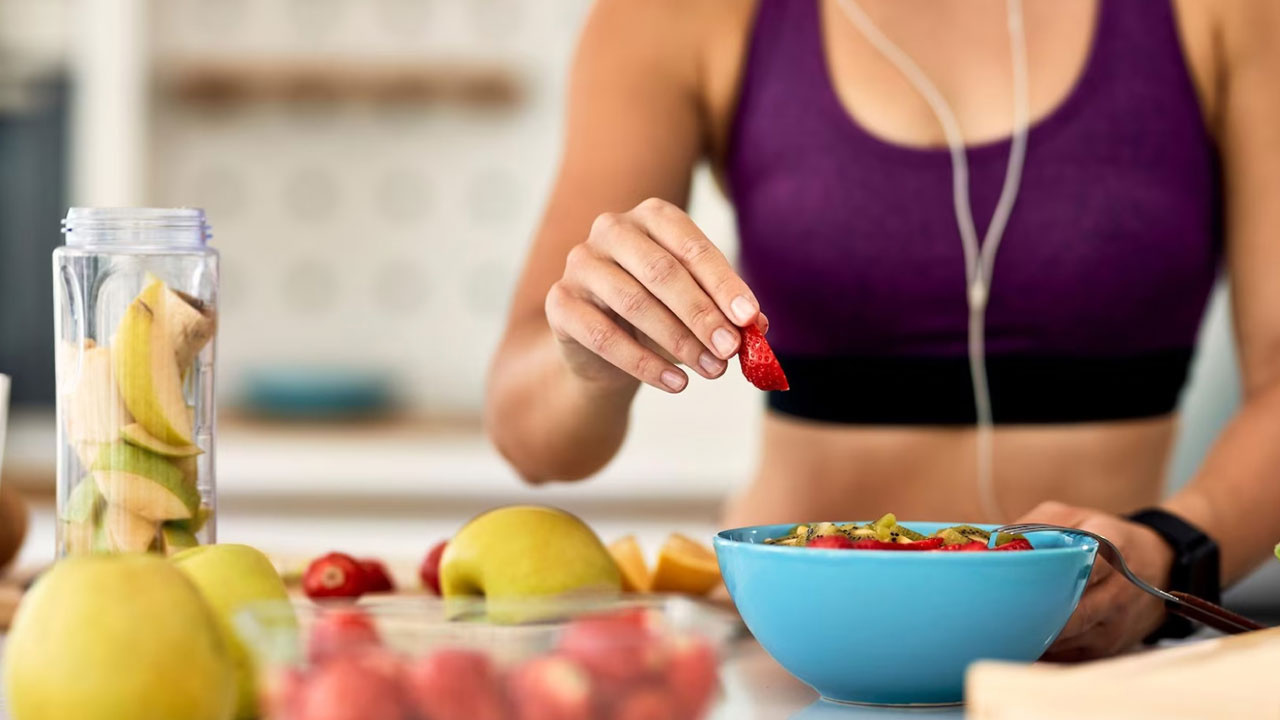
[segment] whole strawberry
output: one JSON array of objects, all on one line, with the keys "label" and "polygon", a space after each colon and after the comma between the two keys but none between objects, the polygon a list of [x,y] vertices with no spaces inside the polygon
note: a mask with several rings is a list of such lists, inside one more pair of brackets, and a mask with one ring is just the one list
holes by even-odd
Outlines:
[{"label": "whole strawberry", "polygon": [[773,390],[782,391],[789,390],[789,383],[777,359],[765,338],[763,333],[755,324],[741,329],[742,339],[739,355],[740,364],[744,376],[759,389],[768,391]]},{"label": "whole strawberry", "polygon": [[312,561],[305,571],[303,578],[303,589],[307,596],[313,599],[324,598],[357,598],[366,591],[365,576],[364,570],[356,559],[346,554],[334,552],[320,557]]},{"label": "whole strawberry", "polygon": [[386,567],[380,560],[370,558],[357,560],[364,574],[364,590],[368,593],[387,593],[395,591],[395,586]]}]

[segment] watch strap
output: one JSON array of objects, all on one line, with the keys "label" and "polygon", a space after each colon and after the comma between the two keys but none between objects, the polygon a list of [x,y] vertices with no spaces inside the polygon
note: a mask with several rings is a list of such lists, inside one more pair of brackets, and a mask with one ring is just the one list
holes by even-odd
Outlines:
[{"label": "watch strap", "polygon": [[[1180,517],[1159,508],[1147,508],[1129,515],[1128,520],[1148,527],[1158,534],[1174,552],[1167,589],[1181,591],[1219,605],[1221,598],[1221,572],[1220,551],[1215,541],[1199,528]],[[1169,638],[1185,638],[1194,632],[1195,627],[1188,619],[1169,613],[1162,625],[1144,641],[1150,643]]]}]

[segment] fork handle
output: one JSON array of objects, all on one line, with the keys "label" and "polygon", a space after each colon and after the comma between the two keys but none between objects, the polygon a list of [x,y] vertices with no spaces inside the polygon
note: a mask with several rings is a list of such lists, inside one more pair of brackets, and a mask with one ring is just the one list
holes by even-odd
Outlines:
[{"label": "fork handle", "polygon": [[1178,602],[1166,601],[1166,608],[1171,612],[1203,624],[1227,634],[1237,634],[1250,631],[1266,629],[1261,624],[1196,596],[1178,591],[1168,591]]}]

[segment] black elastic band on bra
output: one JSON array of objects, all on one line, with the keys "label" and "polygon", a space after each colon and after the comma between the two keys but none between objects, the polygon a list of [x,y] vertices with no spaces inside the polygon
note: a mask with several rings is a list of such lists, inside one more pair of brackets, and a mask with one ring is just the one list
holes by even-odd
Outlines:
[{"label": "black elastic band on bra", "polygon": [[[967,357],[838,357],[777,354],[790,383],[790,391],[769,393],[768,407],[780,413],[823,422],[888,425],[950,425],[975,423],[976,415]],[[995,424],[1047,424],[1130,419],[1165,415],[1175,410],[1193,352],[1191,348],[1123,357],[993,356],[986,359]]]}]

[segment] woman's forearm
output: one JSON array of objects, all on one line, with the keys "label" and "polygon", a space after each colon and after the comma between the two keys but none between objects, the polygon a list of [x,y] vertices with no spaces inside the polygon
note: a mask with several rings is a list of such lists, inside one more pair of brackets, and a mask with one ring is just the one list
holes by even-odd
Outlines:
[{"label": "woman's forearm", "polygon": [[1166,508],[1200,527],[1217,541],[1221,548],[1224,583],[1234,582],[1250,572],[1280,539],[1280,383],[1273,383],[1270,387],[1253,395],[1221,434],[1199,472],[1190,484],[1163,504]]},{"label": "woman's forearm", "polygon": [[545,327],[529,327],[509,336],[497,354],[490,372],[486,402],[486,429],[495,446],[527,481],[537,483],[555,480],[574,480],[589,476],[604,467],[617,452],[626,436],[630,407],[639,383],[631,381],[621,385],[593,383],[574,374],[563,360],[554,339]]}]

